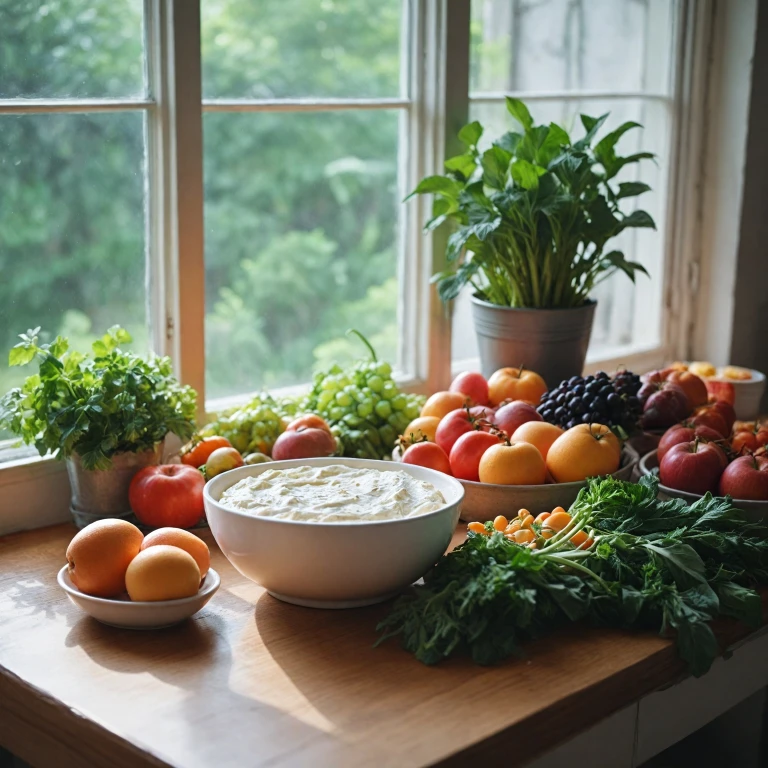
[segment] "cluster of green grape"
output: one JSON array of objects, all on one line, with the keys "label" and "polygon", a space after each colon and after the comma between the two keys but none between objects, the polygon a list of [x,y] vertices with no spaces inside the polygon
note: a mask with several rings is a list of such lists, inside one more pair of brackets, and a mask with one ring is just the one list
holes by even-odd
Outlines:
[{"label": "cluster of green grape", "polygon": [[201,430],[201,436],[218,435],[226,437],[241,454],[260,452],[269,455],[276,439],[284,430],[287,423],[297,412],[297,402],[290,398],[275,398],[264,391],[244,405],[221,413],[215,421],[209,424]]},{"label": "cluster of green grape", "polygon": [[312,392],[300,403],[300,410],[317,413],[328,421],[332,432],[340,441],[343,455],[360,458],[390,458],[397,439],[411,421],[419,415],[424,397],[402,393],[393,379],[391,367],[387,362],[361,361],[345,370],[336,364],[324,372],[315,375]]}]

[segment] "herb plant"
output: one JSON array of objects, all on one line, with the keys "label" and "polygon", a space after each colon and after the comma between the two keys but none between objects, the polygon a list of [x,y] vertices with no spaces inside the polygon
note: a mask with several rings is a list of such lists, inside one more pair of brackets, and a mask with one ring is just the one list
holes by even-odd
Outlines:
[{"label": "herb plant", "polygon": [[621,211],[622,202],[650,190],[647,184],[636,181],[615,181],[624,167],[655,156],[647,151],[620,157],[615,148],[622,135],[640,124],[627,121],[592,145],[609,114],[597,118],[580,115],[585,134],[574,142],[560,125],[535,125],[527,107],[518,99],[506,98],[507,108],[523,130],[503,134],[483,153],[477,148],[484,129],[477,120],[463,127],[458,136],[468,149],[464,153],[445,161],[446,174],[424,178],[412,194],[435,194],[432,216],[425,228],[429,232],[448,220],[459,226],[448,239],[447,258],[452,268],[435,276],[440,296],[446,301],[457,297],[462,288],[471,283],[478,297],[499,306],[537,308],[569,308],[584,305],[594,287],[620,269],[634,282],[636,272],[648,273],[640,263],[628,261],[620,250],[605,251],[610,240],[627,228],[656,227],[650,214],[640,209],[627,215]]},{"label": "herb plant", "polygon": [[[758,627],[762,620],[762,601],[754,586],[768,582],[768,527],[746,521],[728,498],[713,498],[709,493],[689,507],[681,499],[657,500],[658,478],[645,477],[638,485],[609,478],[591,480],[571,508],[571,523],[536,550],[519,546],[496,531],[490,535],[469,533],[467,542],[442,558],[418,588],[397,600],[391,614],[378,626],[385,638],[399,635],[404,646],[426,664],[433,664],[459,650],[467,650],[478,664],[492,664],[519,650],[520,644],[569,621],[588,619],[600,625],[674,630],[678,652],[694,675],[705,674],[720,651],[708,622],[722,614]],[[585,529],[594,543],[586,550],[573,548],[569,537]]]},{"label": "herb plant", "polygon": [[28,377],[22,387],[12,389],[0,399],[0,424],[22,438],[25,443],[34,444],[41,456],[49,453],[63,460],[77,453],[85,469],[108,469],[111,457],[120,452],[136,452],[152,449],[171,431],[185,441],[193,435],[196,395],[190,387],[180,385],[173,375],[170,358],[165,357],[146,360],[132,353],[120,351],[119,345],[132,341],[128,332],[115,325],[99,340],[93,344],[91,357],[68,349],[68,340],[59,336],[49,344],[39,344],[40,327],[20,335],[21,341],[9,353],[10,366],[25,365],[38,358],[39,372]]}]

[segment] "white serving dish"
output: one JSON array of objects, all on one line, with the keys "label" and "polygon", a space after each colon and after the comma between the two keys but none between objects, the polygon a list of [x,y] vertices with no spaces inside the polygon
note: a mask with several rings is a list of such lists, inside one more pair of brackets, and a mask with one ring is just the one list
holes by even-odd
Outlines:
[{"label": "white serving dish", "polygon": [[[303,606],[325,608],[350,608],[377,603],[394,595],[424,575],[446,550],[458,521],[464,490],[456,479],[427,468],[381,461],[330,457],[325,458],[270,462],[265,464],[245,466],[226,472],[210,480],[204,488],[204,502],[209,526],[221,550],[240,573],[264,587],[277,599]],[[346,523],[319,523],[256,517],[218,503],[222,493],[244,477],[256,476],[266,471],[301,466],[325,466],[334,464],[363,469],[390,470],[399,469],[418,479],[432,483],[445,497],[446,505],[435,511],[424,515],[396,520]]]},{"label": "white serving dish", "polygon": [[123,599],[108,599],[87,595],[76,588],[69,577],[67,564],[58,571],[57,581],[73,603],[98,621],[108,625],[121,628],[145,630],[162,628],[172,626],[192,616],[204,607],[220,586],[220,577],[214,569],[209,569],[197,594],[191,597],[164,601],[130,601],[127,597]]},{"label": "white serving dish", "polygon": [[[754,522],[768,522],[768,501],[743,500],[733,499],[733,503],[742,511],[747,519]],[[691,504],[701,499],[702,495],[675,489],[659,483],[659,496],[680,498]],[[650,474],[659,467],[657,451],[653,450],[643,456],[639,464],[639,469],[641,476]]]},{"label": "white serving dish", "polygon": [[733,406],[738,420],[751,420],[756,418],[760,411],[760,403],[766,387],[765,375],[761,372],[754,369],[748,369],[753,377],[748,380],[738,380],[728,379],[721,376],[707,377],[706,382],[715,382],[719,385],[733,385]]}]

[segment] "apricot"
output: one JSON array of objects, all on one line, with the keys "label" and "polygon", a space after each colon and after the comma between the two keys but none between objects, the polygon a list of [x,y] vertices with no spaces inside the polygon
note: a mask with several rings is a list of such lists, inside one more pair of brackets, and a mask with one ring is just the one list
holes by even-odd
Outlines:
[{"label": "apricot", "polygon": [[513,434],[511,439],[515,442],[521,441],[534,445],[539,451],[545,460],[551,446],[558,437],[563,434],[564,430],[556,425],[546,422],[529,421],[523,424],[516,429]]},{"label": "apricot", "polygon": [[598,424],[582,424],[568,430],[555,440],[548,452],[546,463],[547,468],[557,483],[581,481],[589,477],[612,474],[619,469],[621,458],[621,445],[615,434],[606,426]]},{"label": "apricot", "polygon": [[536,447],[528,443],[522,442],[514,442],[510,445],[502,443],[490,447],[483,453],[479,466],[479,476],[480,482],[502,485],[534,485],[543,484],[546,479],[546,468],[544,460]]},{"label": "apricot", "polygon": [[200,570],[194,558],[187,552],[175,546],[159,544],[139,552],[130,563],[125,575],[125,582],[128,593],[132,601],[157,601],[179,599],[194,596],[197,592],[201,581]]},{"label": "apricot", "polygon": [[201,579],[205,578],[210,566],[210,550],[204,541],[187,530],[171,527],[158,528],[146,536],[141,545],[141,551],[156,545],[168,545],[177,547],[185,551],[193,557],[199,568]]},{"label": "apricot", "polygon": [[441,419],[452,411],[470,405],[470,398],[463,393],[446,391],[441,391],[435,393],[428,398],[421,411],[420,417],[435,417]]},{"label": "apricot", "polygon": [[140,551],[143,535],[137,527],[127,521],[119,519],[104,519],[92,523],[77,533],[68,546],[66,553],[69,577],[74,585],[85,594],[106,598],[115,597],[126,591],[126,572],[131,562]]}]

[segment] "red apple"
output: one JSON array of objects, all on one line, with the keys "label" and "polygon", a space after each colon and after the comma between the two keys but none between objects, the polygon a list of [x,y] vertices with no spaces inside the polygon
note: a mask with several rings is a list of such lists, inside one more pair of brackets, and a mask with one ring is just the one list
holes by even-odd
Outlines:
[{"label": "red apple", "polygon": [[517,400],[499,408],[496,412],[495,417],[495,422],[498,428],[501,429],[509,435],[512,435],[518,427],[525,423],[532,421],[543,421],[543,417],[538,412],[534,406],[521,400]]},{"label": "red apple", "polygon": [[299,428],[304,427],[319,428],[331,434],[330,428],[327,422],[321,416],[310,413],[297,417],[286,426],[285,431],[297,431]]},{"label": "red apple", "polygon": [[719,483],[719,494],[724,495],[729,495],[736,499],[764,501],[768,501],[768,457],[742,456],[730,463],[721,476]]},{"label": "red apple", "polygon": [[649,394],[644,404],[641,424],[645,429],[668,428],[688,415],[691,409],[689,401],[684,391],[678,385],[665,383],[645,386],[654,386],[656,390]]},{"label": "red apple", "polygon": [[205,477],[209,479],[230,470],[243,466],[244,460],[241,454],[232,446],[218,448],[212,452],[205,463]]},{"label": "red apple", "polygon": [[736,421],[736,414],[732,404],[723,400],[715,400],[710,405],[711,409],[719,413],[723,418],[725,422],[727,430],[727,434],[729,434],[733,428]]},{"label": "red apple", "polygon": [[277,439],[273,447],[272,456],[273,460],[282,460],[312,458],[329,456],[336,452],[337,448],[335,439],[329,432],[322,428],[305,426],[294,430],[283,432]]},{"label": "red apple", "polygon": [[134,476],[129,487],[129,501],[131,508],[141,523],[147,526],[189,528],[198,523],[204,514],[203,497],[204,477],[198,469],[184,464],[171,464],[145,467]]},{"label": "red apple", "polygon": [[474,417],[465,409],[457,409],[450,412],[440,420],[435,433],[435,443],[442,448],[446,455],[449,456],[453,446],[460,436],[475,429],[474,422]]},{"label": "red apple", "polygon": [[463,394],[470,398],[474,405],[488,405],[489,401],[489,394],[488,383],[481,373],[472,371],[462,373],[455,377],[450,386],[449,391]]},{"label": "red apple", "polygon": [[727,461],[721,449],[713,443],[692,442],[678,444],[670,448],[660,463],[659,476],[662,484],[674,489],[702,495],[708,491],[715,491],[720,477]]},{"label": "red apple", "polygon": [[500,438],[496,435],[480,431],[473,431],[461,435],[454,444],[451,450],[449,458],[450,465],[453,476],[460,479],[477,482],[479,481],[479,466],[482,456],[489,447],[500,444]]},{"label": "red apple", "polygon": [[708,394],[705,382],[699,377],[693,373],[686,371],[672,371],[666,378],[667,381],[680,387],[685,393],[692,408],[708,403]]},{"label": "red apple", "polygon": [[703,441],[715,441],[722,440],[722,436],[716,431],[705,425],[693,426],[689,426],[685,423],[672,426],[665,432],[660,441],[657,450],[658,460],[661,461],[669,450],[675,445],[685,442],[689,442],[697,438]]},{"label": "red apple", "polygon": [[695,425],[705,425],[720,433],[723,438],[727,437],[730,433],[725,419],[720,412],[716,410],[710,405],[706,405],[696,409],[693,415],[690,419],[690,422]]}]

